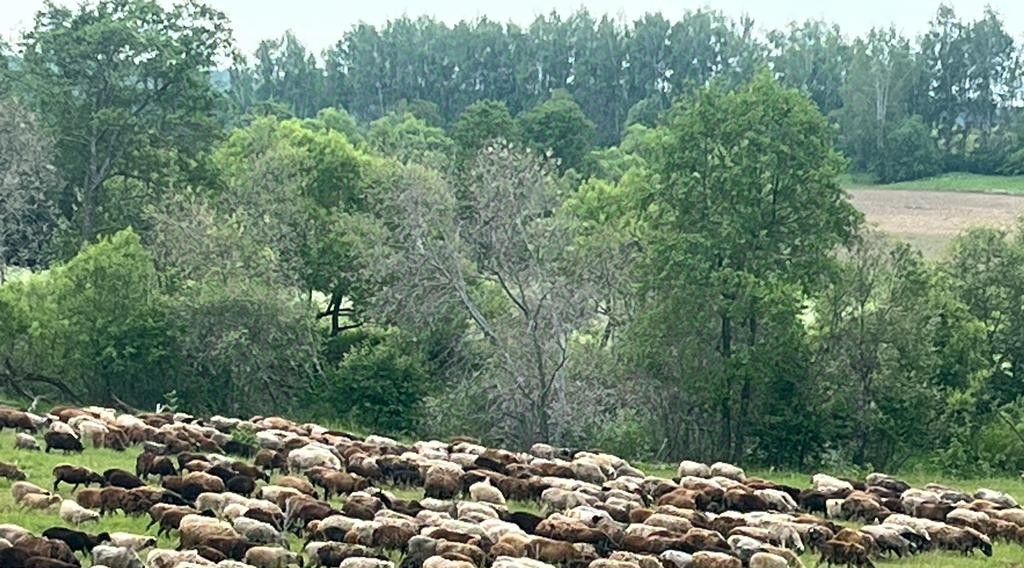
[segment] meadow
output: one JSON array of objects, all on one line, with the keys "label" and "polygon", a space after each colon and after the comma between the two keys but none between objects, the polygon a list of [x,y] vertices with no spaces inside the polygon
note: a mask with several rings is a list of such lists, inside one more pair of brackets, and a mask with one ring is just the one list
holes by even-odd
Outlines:
[{"label": "meadow", "polygon": [[[27,474],[28,480],[46,488],[52,487],[52,468],[63,463],[72,463],[101,472],[110,468],[119,468],[134,472],[136,451],[120,452],[89,447],[81,455],[18,451],[13,449],[14,434],[9,430],[0,433],[0,461],[16,464]],[[882,559],[875,563],[881,566],[973,568],[990,567],[1024,567],[1024,547],[1000,542],[996,544],[993,557],[980,556],[962,557],[946,552],[934,552],[897,560]],[[27,512],[15,507],[10,494],[11,481],[0,479],[0,523],[12,523],[20,525],[37,534],[52,526],[68,526],[60,520],[55,511]],[[900,477],[914,486],[923,486],[934,481],[969,492],[981,487],[1004,491],[1019,498],[1024,495],[1024,479],[1003,477],[964,479],[945,479],[937,475],[916,473]],[[83,527],[90,532],[119,531],[146,534],[147,517],[127,517],[121,514],[105,516],[98,524]],[[809,486],[811,473],[761,470],[752,470],[750,475],[793,486],[804,487]],[[648,474],[664,477],[675,476],[675,467],[667,464],[641,464],[640,468]],[[401,499],[422,498],[422,488],[386,488]],[[509,502],[509,509],[540,513],[540,507],[535,503]],[[172,548],[178,543],[176,537],[162,537],[158,546]],[[805,554],[802,560],[806,566],[817,566],[817,558],[811,554]],[[60,493],[65,498],[72,498],[70,487],[61,486]],[[297,551],[302,543],[292,537],[290,546]],[[341,500],[335,498],[334,503],[340,506]],[[155,535],[155,527],[147,533]],[[82,566],[90,566],[87,560]]]}]

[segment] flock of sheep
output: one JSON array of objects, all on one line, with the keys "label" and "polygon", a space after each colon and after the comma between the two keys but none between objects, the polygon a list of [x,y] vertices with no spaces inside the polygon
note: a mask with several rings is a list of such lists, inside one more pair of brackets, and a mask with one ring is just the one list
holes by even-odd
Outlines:
[{"label": "flock of sheep", "polygon": [[[422,441],[409,445],[382,436],[359,437],[277,417],[199,419],[180,413],[129,415],[106,409],[60,407],[43,416],[0,407],[0,427],[17,428],[16,451],[39,451],[38,436],[48,452],[82,453],[88,445],[139,451],[134,472],[117,469],[96,472],[71,464],[57,466],[45,487],[30,483],[15,465],[0,462],[0,476],[12,480],[11,494],[18,508],[55,512],[63,522],[36,535],[14,524],[0,524],[0,568],[77,568],[88,557],[93,567],[120,568],[282,568],[293,566],[361,568],[459,568],[550,568],[558,565],[595,568],[783,568],[802,566],[800,555],[812,550],[823,564],[867,568],[875,558],[912,555],[930,550],[991,555],[994,539],[1024,544],[1024,511],[1008,494],[982,489],[970,496],[937,484],[918,489],[888,475],[872,474],[863,482],[815,474],[810,488],[789,487],[746,476],[742,469],[726,463],[680,462],[675,479],[648,476],[615,455],[535,445],[524,453],[485,447],[472,440]],[[148,516],[147,534],[87,532],[106,515]],[[387,487],[422,487],[422,499],[399,499]],[[535,503],[540,514],[508,507],[507,501]],[[163,534],[178,538],[175,549],[156,547]],[[60,485],[71,486],[72,500],[57,494]],[[860,529],[848,528],[846,521],[864,523]]]}]

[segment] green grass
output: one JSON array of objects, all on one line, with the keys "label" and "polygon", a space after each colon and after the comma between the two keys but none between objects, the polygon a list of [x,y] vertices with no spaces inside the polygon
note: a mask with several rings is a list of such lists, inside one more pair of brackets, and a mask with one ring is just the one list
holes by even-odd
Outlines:
[{"label": "green grass", "polygon": [[[100,472],[115,467],[133,471],[135,451],[120,453],[88,447],[83,454],[67,456],[13,450],[13,432],[5,431],[0,434],[0,461],[16,464],[26,472],[29,481],[48,488],[52,485],[51,472],[54,466],[63,463],[74,463]],[[949,553],[932,553],[896,561],[881,560],[875,563],[881,566],[972,568],[1013,567],[1024,568],[1024,548],[1014,544],[996,543],[994,557],[962,557]],[[916,473],[900,476],[913,485],[922,486],[931,482],[938,482],[968,492],[984,487],[1007,492],[1019,499],[1024,497],[1024,481],[1018,478],[1006,477],[971,479],[943,479],[936,475]],[[0,523],[16,523],[37,534],[52,526],[65,526],[54,510],[45,512],[26,512],[15,508],[10,495],[10,481],[0,479]],[[84,530],[92,532],[119,531],[143,534],[149,517],[131,518],[116,514],[104,518],[98,525],[85,525]],[[761,470],[751,470],[749,475],[799,487],[809,486],[810,473]],[[652,475],[672,478],[675,474],[675,466],[662,464],[639,464],[642,470]],[[417,488],[390,488],[391,492],[401,499],[416,499],[422,497],[422,490]],[[540,507],[535,503],[509,502],[509,509],[540,513]],[[176,538],[163,538],[158,544],[162,547],[176,547]],[[817,559],[806,554],[802,561],[809,567],[817,566]],[[71,497],[70,488],[62,487],[60,493],[67,498]],[[292,549],[298,550],[300,542],[291,538]],[[341,500],[334,500],[335,505],[341,507]]]},{"label": "green grass", "polygon": [[840,180],[845,189],[891,189],[987,193],[1018,194],[1024,195],[1024,176],[1009,176],[987,175],[956,172],[932,177],[909,181],[887,184],[874,183],[860,176],[845,175]]}]

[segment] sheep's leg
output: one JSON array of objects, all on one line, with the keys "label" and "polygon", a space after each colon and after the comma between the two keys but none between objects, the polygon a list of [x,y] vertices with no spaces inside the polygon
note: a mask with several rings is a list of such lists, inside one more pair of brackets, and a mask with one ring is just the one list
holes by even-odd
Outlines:
[{"label": "sheep's leg", "polygon": [[53,487],[53,492],[57,493],[56,492],[60,489],[59,488],[60,479],[58,478],[54,480]]}]

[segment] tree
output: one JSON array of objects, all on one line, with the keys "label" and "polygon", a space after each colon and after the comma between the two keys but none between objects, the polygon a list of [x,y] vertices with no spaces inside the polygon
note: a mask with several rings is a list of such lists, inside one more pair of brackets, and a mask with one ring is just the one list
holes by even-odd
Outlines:
[{"label": "tree", "polygon": [[377,247],[372,264],[380,280],[375,306],[386,322],[408,330],[432,329],[447,323],[442,314],[458,313],[476,329],[465,341],[478,337],[487,356],[485,374],[489,379],[489,405],[499,424],[501,437],[520,444],[538,440],[560,440],[563,426],[555,409],[565,405],[565,368],[572,355],[570,339],[592,314],[591,290],[582,276],[585,272],[571,245],[573,235],[557,214],[553,180],[546,164],[531,153],[499,144],[480,153],[467,177],[464,197],[460,204],[453,187],[436,174],[414,166],[406,169],[378,215],[390,228],[390,235]]},{"label": "tree", "polygon": [[447,137],[442,129],[430,126],[422,120],[408,113],[400,114],[391,113],[371,123],[367,138],[368,145],[378,152],[404,163],[416,163],[443,170],[447,167],[454,152],[452,140]]},{"label": "tree", "polygon": [[475,156],[479,150],[492,143],[499,140],[514,142],[518,139],[515,122],[512,118],[504,102],[489,100],[482,100],[474,103],[465,109],[452,126],[451,137],[458,148],[459,162],[463,164],[470,162]]},{"label": "tree", "polygon": [[774,52],[770,59],[773,71],[782,84],[802,91],[813,100],[822,114],[828,116],[843,105],[841,93],[850,65],[850,47],[843,38],[837,26],[829,26],[821,21],[810,20],[799,24],[793,22],[786,31],[778,30],[770,32],[768,38]]},{"label": "tree", "polygon": [[716,358],[704,375],[707,381],[722,381],[717,389],[719,404],[720,451],[733,459],[741,459],[747,450],[747,426],[753,402],[755,378],[745,364],[772,335],[762,327],[779,302],[799,302],[798,291],[809,289],[827,264],[833,248],[850,240],[860,218],[836,182],[845,164],[832,148],[832,130],[807,98],[762,75],[749,86],[730,94],[713,88],[705,91],[691,104],[679,104],[672,114],[652,171],[660,178],[643,197],[649,229],[649,271],[655,289],[672,296],[678,290],[704,290],[699,296],[687,295],[696,301],[704,330],[711,330]]},{"label": "tree", "polygon": [[27,101],[54,135],[57,152],[56,166],[67,184],[58,202],[64,216],[75,221],[81,240],[86,242],[110,228],[97,225],[101,209],[108,205],[107,187],[110,180],[121,178],[149,181],[159,179],[168,162],[196,160],[220,132],[214,114],[219,97],[208,76],[232,40],[223,14],[193,0],[188,0],[165,10],[156,0],[103,0],[71,10],[52,3],[36,16],[35,26],[22,40],[22,62],[14,72],[16,80],[33,96]]},{"label": "tree", "polygon": [[872,29],[866,38],[854,41],[852,59],[846,84],[842,90],[843,107],[837,114],[842,134],[841,146],[859,171],[871,171],[888,182],[888,172],[878,170],[885,167],[892,154],[901,153],[905,148],[888,146],[889,134],[900,120],[907,116],[910,90],[916,75],[917,69],[909,41],[897,34],[894,29]]},{"label": "tree", "polygon": [[42,264],[42,253],[54,228],[56,212],[50,200],[59,179],[52,165],[53,153],[53,142],[42,130],[34,114],[14,99],[0,99],[0,286],[5,282],[8,264],[32,268]]},{"label": "tree", "polygon": [[550,152],[557,159],[560,170],[579,169],[592,145],[596,128],[566,91],[555,91],[549,99],[522,115],[518,120],[519,128],[525,142],[541,153]]}]

